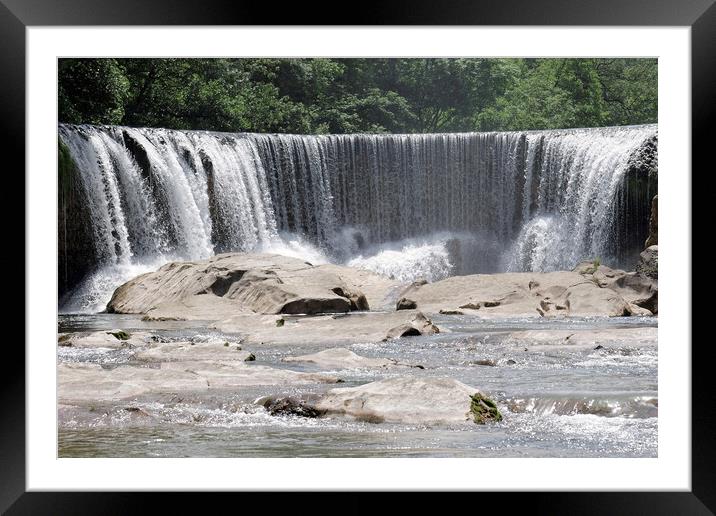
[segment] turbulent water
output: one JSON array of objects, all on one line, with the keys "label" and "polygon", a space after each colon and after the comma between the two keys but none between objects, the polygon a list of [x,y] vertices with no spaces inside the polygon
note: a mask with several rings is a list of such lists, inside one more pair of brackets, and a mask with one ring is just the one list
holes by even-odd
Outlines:
[{"label": "turbulent water", "polygon": [[[60,252],[61,304],[65,311],[101,310],[115,287],[125,279],[172,259],[201,259],[218,252],[263,250],[300,256],[313,262],[327,261],[365,267],[406,281],[421,276],[433,281],[454,273],[571,269],[579,260],[599,257],[607,265],[630,267],[634,252],[644,241],[652,186],[629,180],[629,172],[643,168],[641,149],[656,140],[657,126],[518,132],[411,135],[335,135],[315,136],[219,133],[140,128],[59,125],[59,134],[75,165],[72,202],[61,202]],[[655,146],[647,160],[655,161]]]}]

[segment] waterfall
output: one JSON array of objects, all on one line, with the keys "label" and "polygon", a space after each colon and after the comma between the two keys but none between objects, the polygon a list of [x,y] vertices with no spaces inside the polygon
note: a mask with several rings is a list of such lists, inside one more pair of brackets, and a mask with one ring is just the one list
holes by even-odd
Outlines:
[{"label": "waterfall", "polygon": [[[291,254],[310,253],[314,260],[359,264],[405,279],[419,274],[422,263],[431,278],[452,273],[570,269],[580,260],[598,258],[610,265],[628,267],[646,234],[650,197],[656,193],[656,125],[603,128],[512,132],[394,135],[275,135],[59,124],[59,137],[74,161],[73,206],[61,206],[66,218],[81,217],[77,223],[90,229],[75,238],[89,241],[64,242],[60,273],[74,272],[78,281],[67,281],[62,304],[69,310],[97,308],[120,278],[174,259],[202,259],[219,252],[282,249]],[[85,260],[73,260],[73,248],[82,249]],[[85,266],[90,252],[92,267]]]}]

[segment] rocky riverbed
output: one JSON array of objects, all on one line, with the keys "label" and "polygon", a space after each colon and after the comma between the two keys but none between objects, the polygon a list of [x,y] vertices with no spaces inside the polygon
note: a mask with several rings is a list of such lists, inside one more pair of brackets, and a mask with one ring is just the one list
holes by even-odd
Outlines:
[{"label": "rocky riverbed", "polygon": [[318,265],[277,255],[233,253],[201,261],[171,263],[120,286],[102,315],[60,315],[58,340],[59,456],[656,456],[657,444],[657,341],[658,285],[653,275],[615,270],[594,262],[579,264],[573,271],[457,276],[432,283],[421,281],[407,284],[363,270],[334,265]]}]

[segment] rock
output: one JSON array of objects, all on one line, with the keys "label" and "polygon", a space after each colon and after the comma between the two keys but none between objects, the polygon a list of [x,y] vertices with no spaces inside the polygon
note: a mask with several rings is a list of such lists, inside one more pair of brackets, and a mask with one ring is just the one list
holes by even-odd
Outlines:
[{"label": "rock", "polygon": [[349,350],[344,348],[331,348],[317,353],[306,355],[284,357],[283,362],[298,362],[315,364],[323,369],[341,369],[364,368],[382,368],[403,366],[408,367],[418,367],[402,363],[392,359],[380,358],[369,358],[360,356]]},{"label": "rock", "polygon": [[502,416],[493,400],[491,400],[485,397],[480,393],[476,393],[470,397],[471,401],[470,408],[470,413],[472,414],[474,422],[478,424],[484,424],[490,421],[498,422],[502,420]]},{"label": "rock", "polygon": [[[357,387],[333,389],[316,401],[315,408],[329,415],[347,415],[359,420],[377,423],[386,422],[429,425],[459,423],[476,420],[472,407],[474,394],[483,395],[476,389],[451,378],[427,377],[423,378],[397,377],[373,382]],[[490,419],[486,414],[484,420]]]},{"label": "rock", "polygon": [[658,331],[657,327],[642,327],[640,328],[607,328],[595,330],[528,330],[511,332],[502,342],[502,346],[506,349],[521,349],[528,345],[533,347],[539,346],[540,351],[572,349],[592,349],[596,346],[605,346],[614,345],[636,347],[651,347],[657,345]]},{"label": "rock", "polygon": [[158,367],[140,367],[128,365],[107,369],[98,364],[88,363],[62,363],[58,365],[58,400],[66,404],[125,399],[147,394],[161,394],[194,391],[203,392],[213,390],[229,390],[241,387],[260,385],[279,385],[325,383],[338,383],[337,377],[320,374],[303,373],[257,365],[250,366],[241,361],[227,362],[202,362],[182,361],[160,363]]},{"label": "rock", "polygon": [[643,247],[647,248],[658,245],[658,195],[655,195],[652,200],[651,207],[651,211],[649,221],[649,235]]},{"label": "rock", "polygon": [[413,318],[408,322],[392,328],[388,331],[385,340],[410,336],[431,335],[439,333],[439,328],[436,326],[420,312],[417,312]]},{"label": "rock", "polygon": [[495,361],[490,359],[478,359],[480,360],[471,361],[470,364],[474,365],[485,366],[495,367],[497,365]]},{"label": "rock", "polygon": [[438,314],[447,315],[464,315],[464,312],[460,310],[452,309],[440,309]]},{"label": "rock", "polygon": [[256,359],[255,355],[253,353],[249,353],[244,359],[245,362],[255,361]]},{"label": "rock", "polygon": [[312,418],[316,418],[325,414],[325,412],[317,409],[307,401],[290,396],[286,397],[271,397],[265,400],[262,404],[270,414],[274,416],[281,415],[291,415]]},{"label": "rock", "polygon": [[123,330],[109,330],[111,331],[79,332],[65,333],[58,335],[58,345],[62,347],[91,348],[109,348],[113,349],[126,348],[132,348],[145,345],[148,334],[144,332],[139,332],[129,333]]},{"label": "rock", "polygon": [[640,257],[636,267],[636,271],[641,274],[650,278],[658,279],[658,245],[652,245],[640,253]]},{"label": "rock", "polygon": [[327,273],[336,275],[349,285],[365,295],[367,305],[372,309],[386,310],[392,308],[395,302],[394,291],[399,288],[400,282],[380,275],[368,270],[338,265],[328,264],[324,264],[316,267],[319,273]]},{"label": "rock", "polygon": [[350,309],[357,311],[366,311],[370,309],[366,296],[363,294],[358,292],[348,291],[341,287],[337,287],[331,290],[341,297],[348,299],[350,303]]},{"label": "rock", "polygon": [[210,324],[209,328],[228,333],[242,334],[243,343],[263,343],[296,344],[307,342],[324,345],[328,347],[344,347],[357,342],[377,342],[383,340],[390,329],[400,325],[409,325],[419,312],[413,310],[377,312],[353,312],[337,315],[320,315],[300,317],[286,316],[284,326],[277,329],[274,316],[240,314],[218,322]]},{"label": "rock", "polygon": [[658,285],[657,280],[642,273],[637,265],[637,272],[626,272],[622,270],[614,269],[601,265],[591,272],[588,262],[583,262],[574,269],[604,290],[612,290],[619,294],[626,303],[625,315],[652,315],[658,313]]},{"label": "rock", "polygon": [[179,321],[183,321],[187,319],[180,317],[157,316],[144,315],[141,320],[145,322],[156,322]]},{"label": "rock", "polygon": [[416,309],[417,305],[415,301],[404,297],[403,297],[398,300],[398,301],[396,305],[396,310],[403,310]]},{"label": "rock", "polygon": [[201,361],[244,361],[250,354],[236,344],[232,345],[227,342],[196,342],[183,341],[181,342],[153,343],[143,350],[134,354],[135,360],[147,362]]},{"label": "rock", "polygon": [[630,303],[628,304],[629,315],[636,316],[653,316],[654,314],[653,312],[636,304]]},{"label": "rock", "polygon": [[462,309],[479,311],[481,317],[528,316],[618,316],[629,315],[628,303],[619,292],[602,286],[590,276],[586,277],[577,271],[559,271],[544,273],[524,273],[480,274],[464,276],[456,276],[422,286],[411,293],[412,298],[424,313],[435,313],[447,306],[456,306]]},{"label": "rock", "polygon": [[109,313],[141,313],[150,318],[170,318],[219,320],[238,313],[283,314],[311,314],[345,312],[370,309],[367,297],[350,279],[356,278],[369,287],[373,295],[384,293],[395,284],[375,274],[339,266],[312,266],[301,260],[278,255],[264,254],[233,253],[218,255],[206,260],[193,262],[175,262],[164,265],[157,271],[142,275],[122,285],[116,290],[107,306]]},{"label": "rock", "polygon": [[396,310],[401,310],[416,309],[418,304],[409,296],[415,292],[421,287],[429,283],[427,280],[421,278],[415,281],[409,286],[405,289],[399,294],[399,299],[396,305]]}]

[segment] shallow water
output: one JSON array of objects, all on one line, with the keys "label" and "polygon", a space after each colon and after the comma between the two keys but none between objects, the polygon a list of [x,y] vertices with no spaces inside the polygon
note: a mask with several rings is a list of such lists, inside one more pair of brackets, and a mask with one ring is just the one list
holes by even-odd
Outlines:
[{"label": "shallow water", "polygon": [[[271,416],[254,401],[269,394],[298,394],[322,392],[336,385],[256,386],[230,392],[168,394],[81,409],[61,407],[59,413],[59,457],[569,457],[655,457],[657,453],[657,347],[650,341],[608,342],[600,350],[590,346],[557,346],[509,341],[508,333],[521,330],[581,330],[656,326],[657,318],[578,318],[559,320],[536,318],[488,320],[466,316],[439,316],[432,319],[443,332],[431,337],[413,337],[387,342],[362,342],[345,346],[361,356],[394,358],[426,369],[411,368],[334,370],[325,372],[341,377],[346,387],[399,375],[449,376],[481,390],[496,401],[504,417],[502,423],[483,425],[467,424],[433,427],[363,422],[342,418],[307,419],[294,416]],[[137,316],[101,314],[60,315],[58,331],[84,331],[113,328],[150,330],[167,338],[204,340],[214,338],[237,340],[241,337],[206,329],[203,322],[144,322]],[[321,370],[314,365],[282,362],[283,357],[317,352],[328,347],[307,342],[296,345],[242,344],[243,348],[255,354],[255,364],[312,372]],[[132,362],[132,350],[58,348],[58,361],[91,361],[109,367]]]}]

